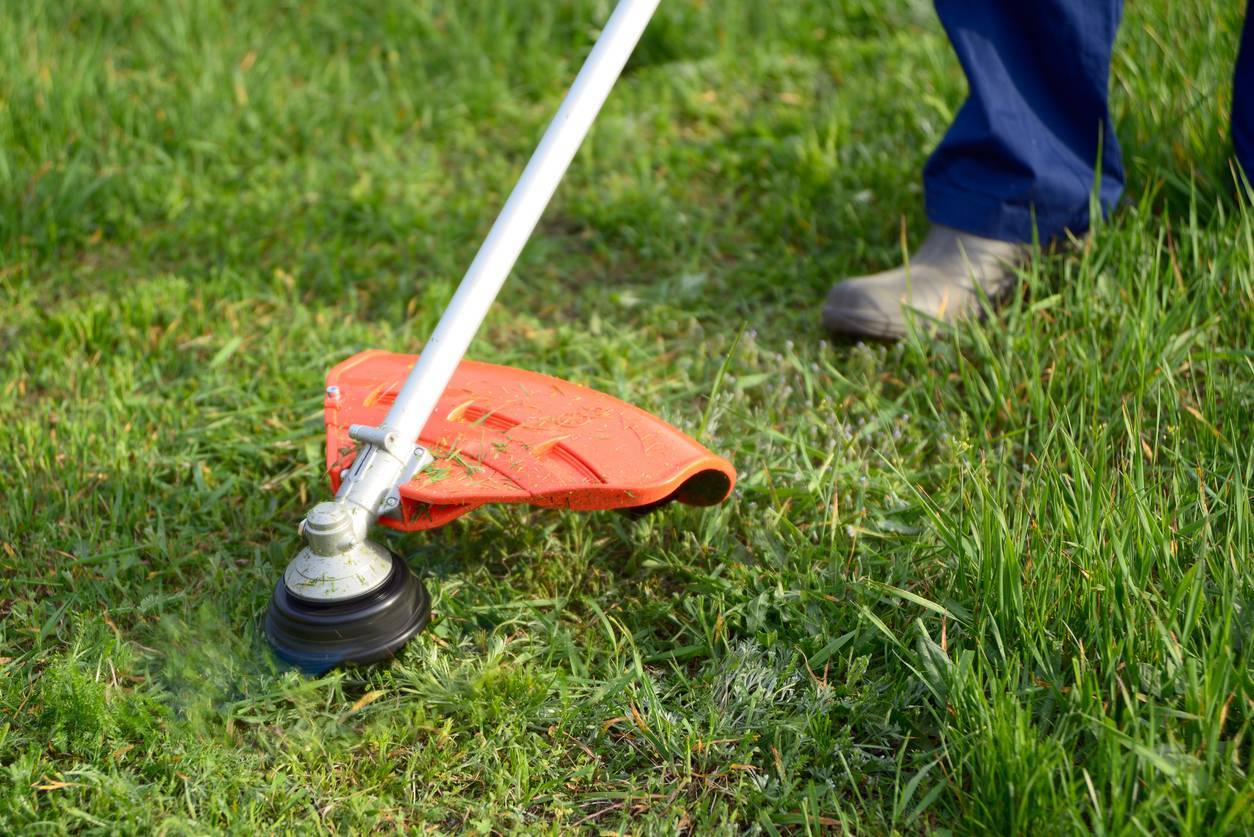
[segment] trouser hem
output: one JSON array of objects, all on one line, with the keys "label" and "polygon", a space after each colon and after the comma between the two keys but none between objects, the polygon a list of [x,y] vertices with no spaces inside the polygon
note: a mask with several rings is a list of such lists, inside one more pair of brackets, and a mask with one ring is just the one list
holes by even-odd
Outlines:
[{"label": "trouser hem", "polygon": [[1031,243],[1037,230],[1042,244],[1047,244],[1069,231],[1078,234],[1086,232],[1091,224],[1088,209],[1078,213],[1065,213],[1045,210],[1039,206],[1010,203],[988,195],[929,180],[925,187],[925,205],[927,217],[934,223],[951,227],[981,237],[1017,243]]}]

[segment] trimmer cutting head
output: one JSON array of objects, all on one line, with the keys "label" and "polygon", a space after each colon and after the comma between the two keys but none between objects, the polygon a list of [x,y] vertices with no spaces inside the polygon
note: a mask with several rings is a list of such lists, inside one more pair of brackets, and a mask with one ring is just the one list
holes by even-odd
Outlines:
[{"label": "trimmer cutting head", "polygon": [[426,590],[404,561],[394,554],[388,554],[391,570],[381,585],[365,594],[342,600],[324,601],[302,599],[293,592],[286,576],[277,583],[265,620],[265,631],[270,644],[281,658],[311,673],[321,673],[335,666],[350,663],[363,664],[389,658],[425,626],[430,616],[430,601]]}]

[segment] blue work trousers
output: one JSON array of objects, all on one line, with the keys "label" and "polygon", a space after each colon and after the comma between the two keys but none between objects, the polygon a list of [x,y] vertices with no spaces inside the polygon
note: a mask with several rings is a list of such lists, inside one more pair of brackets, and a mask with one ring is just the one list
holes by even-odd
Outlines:
[{"label": "blue work trousers", "polygon": [[[1091,196],[1096,192],[1103,212],[1110,212],[1122,192],[1124,179],[1121,157],[1108,106],[1110,59],[1122,8],[1122,0],[934,0],[938,15],[952,42],[969,83],[969,96],[924,169],[926,207],[929,220],[985,237],[1010,241],[1032,241],[1035,229],[1044,243],[1068,230],[1082,234],[1089,226]],[[1254,30],[1248,5],[1235,72],[1231,127],[1237,157],[1247,176],[1254,180]]]}]

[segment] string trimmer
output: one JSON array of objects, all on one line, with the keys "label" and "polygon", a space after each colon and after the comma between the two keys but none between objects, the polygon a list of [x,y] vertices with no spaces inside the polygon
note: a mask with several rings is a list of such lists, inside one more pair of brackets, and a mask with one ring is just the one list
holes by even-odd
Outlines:
[{"label": "string trimmer", "polygon": [[325,396],[326,462],[335,498],[313,506],[299,527],[305,544],[278,581],[265,622],[266,635],[280,656],[314,672],[347,662],[366,663],[390,656],[425,626],[430,610],[428,594],[403,560],[367,537],[374,523],[406,532],[438,527],[481,505],[499,502],[581,510],[648,509],[675,500],[694,505],[713,505],[728,497],[736,476],[731,464],[662,420],[617,399],[576,384],[529,371],[464,360],[464,354],[660,0],[620,0],[419,357],[372,350],[348,358],[329,372]]}]

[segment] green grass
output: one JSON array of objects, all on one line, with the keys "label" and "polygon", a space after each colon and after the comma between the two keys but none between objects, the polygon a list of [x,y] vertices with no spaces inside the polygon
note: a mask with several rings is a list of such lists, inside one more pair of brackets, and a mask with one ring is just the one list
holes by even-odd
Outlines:
[{"label": "green grass", "polygon": [[918,169],[964,94],[964,79],[926,3],[667,0],[470,354],[587,382],[691,429],[734,461],[742,478],[730,502],[713,510],[672,508],[645,519],[485,508],[432,535],[394,539],[435,595],[433,625],[392,664],[308,678],[275,665],[257,628],[273,583],[298,544],[295,526],[309,502],[328,495],[321,467],[320,406],[323,371],[358,349],[418,349],[609,9],[607,0],[488,3],[103,0],[84,4],[12,1],[0,9],[0,448],[0,832],[183,832],[280,830],[729,831],[1236,833],[1254,830],[1252,643],[1254,632],[1254,211],[1234,198],[1225,121],[1241,3],[1130,2],[1115,65],[1114,100],[1129,167],[1129,203],[1080,247],[1035,261],[1014,301],[985,328],[891,346],[829,345],[817,330],[817,305],[832,278],[891,264],[923,229]]}]

